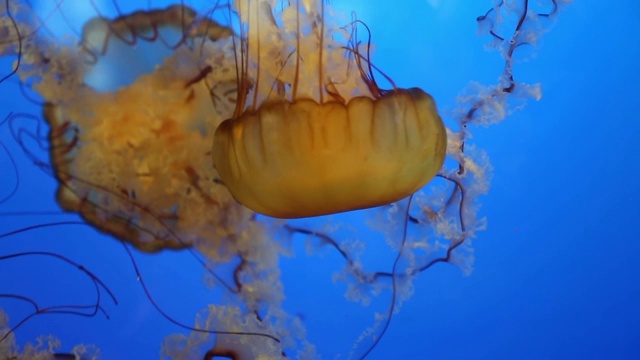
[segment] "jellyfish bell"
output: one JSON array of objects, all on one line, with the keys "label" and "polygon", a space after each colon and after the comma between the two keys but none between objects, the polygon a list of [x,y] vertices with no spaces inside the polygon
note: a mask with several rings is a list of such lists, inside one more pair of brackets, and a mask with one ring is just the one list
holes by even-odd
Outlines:
[{"label": "jellyfish bell", "polygon": [[410,195],[420,189],[433,178],[443,163],[446,150],[446,140],[444,127],[438,116],[430,96],[419,89],[396,90],[375,100],[365,97],[352,98],[346,105],[338,102],[318,103],[312,100],[299,99],[292,103],[287,100],[270,102],[262,105],[258,111],[245,113],[240,118],[224,121],[216,131],[213,154],[216,167],[222,179],[237,200],[255,211],[274,217],[290,218],[322,215],[389,204]]},{"label": "jellyfish bell", "polygon": [[[219,183],[217,174],[210,161],[210,139],[218,125],[233,109],[233,99],[225,94],[235,87],[235,62],[229,51],[231,30],[209,19],[195,18],[193,10],[185,6],[172,6],[162,9],[125,15],[110,20],[100,17],[89,20],[84,27],[79,48],[39,48],[42,57],[53,60],[34,64],[31,71],[26,65],[20,70],[22,76],[40,79],[33,87],[45,99],[44,116],[50,127],[51,161],[53,172],[60,184],[57,199],[63,209],[81,214],[84,219],[98,228],[147,252],[188,247],[205,238],[221,243],[237,232],[238,227],[244,228],[252,213],[234,201],[224,186]],[[113,69],[101,70],[102,58],[114,52],[119,57],[131,56],[116,53],[119,47],[143,46],[148,41],[161,42],[160,46],[171,49],[170,55],[148,73],[136,76],[130,84],[123,85],[116,82],[115,90],[107,91],[98,89],[86,80],[105,71],[115,78]],[[206,86],[207,81],[216,85],[211,88]]]},{"label": "jellyfish bell", "polygon": [[374,79],[367,48],[361,47],[354,33],[345,34],[352,39],[349,46],[341,43],[336,39],[344,35],[345,29],[325,26],[325,7],[322,1],[297,2],[279,12],[273,12],[267,2],[244,1],[237,2],[240,15],[246,26],[246,42],[243,46],[243,74],[240,80],[255,79],[259,85],[251,91],[247,85],[239,87],[237,115],[223,122],[216,130],[212,152],[214,164],[222,180],[237,201],[257,212],[278,218],[295,218],[322,215],[389,204],[413,194],[431,180],[442,166],[446,152],[446,132],[432,97],[419,88],[380,90]]}]

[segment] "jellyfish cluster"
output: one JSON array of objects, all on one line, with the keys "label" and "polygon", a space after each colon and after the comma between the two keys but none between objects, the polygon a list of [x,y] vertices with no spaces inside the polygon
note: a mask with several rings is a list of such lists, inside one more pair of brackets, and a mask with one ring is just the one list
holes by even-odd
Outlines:
[{"label": "jellyfish cluster", "polygon": [[[505,65],[495,85],[472,85],[465,91],[455,115],[445,119],[427,88],[400,88],[375,62],[372,43],[376,32],[356,17],[339,13],[323,0],[239,0],[211,3],[204,11],[183,3],[108,17],[99,14],[85,23],[76,37],[55,37],[47,31],[47,20],[20,1],[6,1],[0,8],[0,57],[14,59],[0,85],[16,81],[37,95],[48,146],[34,147],[31,139],[41,136],[24,125],[26,115],[9,113],[0,125],[8,128],[21,153],[58,183],[56,199],[62,211],[78,214],[84,223],[122,243],[135,265],[135,253],[189,252],[198,264],[216,296],[190,323],[178,322],[157,305],[136,267],[136,274],[153,307],[177,327],[158,347],[167,358],[306,359],[328,356],[306,335],[304,319],[286,308],[287,289],[282,280],[282,258],[292,256],[294,242],[306,242],[311,250],[328,249],[343,262],[333,275],[348,300],[365,305],[373,298],[386,298],[383,311],[370,317],[370,326],[363,328],[343,357],[364,358],[374,353],[395,315],[414,292],[413,280],[437,263],[451,264],[470,274],[473,261],[471,241],[486,223],[477,213],[479,196],[488,192],[491,169],[486,153],[469,143],[473,125],[495,124],[507,117],[514,102],[540,98],[540,86],[516,82],[512,64],[519,46],[532,46],[565,1],[549,0],[543,9],[532,9],[527,1],[489,2],[490,9],[477,19],[481,31],[502,56]],[[78,308],[37,308],[23,320],[0,312],[0,358],[54,354],[58,348],[54,339],[41,347],[17,346],[15,332],[37,314],[86,315]],[[111,59],[140,57],[133,50],[149,45],[161,50],[155,66],[140,72],[112,71]],[[57,258],[80,269],[106,294],[95,302],[92,316],[101,313],[111,293],[98,276],[64,256]],[[373,268],[367,260],[369,248],[394,254],[386,268]],[[355,220],[377,232],[381,238],[374,242],[349,232]],[[73,353],[84,358],[99,355],[100,344],[74,347]],[[5,254],[0,243],[0,260],[57,255],[50,253]],[[0,290],[0,299],[36,303],[33,299]],[[0,240],[27,229],[1,230]],[[0,201],[0,207],[10,204],[11,193]]]}]

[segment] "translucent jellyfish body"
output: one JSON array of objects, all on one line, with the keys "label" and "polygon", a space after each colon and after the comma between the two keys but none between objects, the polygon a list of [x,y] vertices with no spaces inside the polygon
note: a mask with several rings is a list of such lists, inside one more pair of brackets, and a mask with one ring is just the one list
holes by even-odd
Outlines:
[{"label": "translucent jellyfish body", "polygon": [[[128,241],[144,251],[190,246],[199,239],[223,239],[237,235],[238,227],[245,227],[251,213],[232,199],[224,186],[220,185],[210,159],[211,139],[218,125],[234,107],[226,92],[236,87],[234,58],[228,54],[231,32],[212,22],[207,23],[207,32],[184,33],[181,24],[191,29],[193,18],[191,9],[175,5],[167,9],[109,21],[99,18],[91,20],[83,29],[82,48],[39,48],[40,54],[32,55],[52,59],[49,63],[22,66],[20,75],[42,79],[34,88],[47,100],[43,114],[51,126],[50,136],[52,165],[60,183],[58,201],[64,209],[80,213],[88,221],[106,232]],[[176,51],[151,73],[136,78],[134,83],[113,91],[100,91],[86,85],[85,76],[89,75],[103,53],[114,51],[125,41],[144,42],[144,36],[171,36]],[[189,46],[197,37],[201,45],[196,51]],[[213,90],[204,85],[206,76],[215,84]],[[217,106],[212,106],[212,97],[216,98]]]}]

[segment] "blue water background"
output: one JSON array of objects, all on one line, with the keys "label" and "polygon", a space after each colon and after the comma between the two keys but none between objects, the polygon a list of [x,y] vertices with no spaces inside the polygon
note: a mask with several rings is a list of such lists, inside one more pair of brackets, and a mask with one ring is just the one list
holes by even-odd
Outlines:
[{"label": "blue water background", "polygon": [[[439,265],[422,274],[416,282],[416,293],[392,319],[391,326],[370,359],[640,359],[640,272],[639,199],[640,151],[636,143],[640,129],[638,117],[640,70],[640,3],[634,0],[606,1],[584,0],[567,5],[533,51],[525,50],[530,60],[517,62],[513,71],[518,81],[542,84],[543,96],[494,127],[473,129],[473,143],[487,151],[495,170],[490,193],[480,198],[480,215],[488,217],[488,228],[473,240],[476,259],[474,272],[468,277],[452,265]],[[484,45],[491,39],[477,36],[475,18],[491,7],[494,1],[367,1],[348,5],[336,0],[336,5],[353,8],[372,30],[376,49],[373,61],[402,87],[420,86],[434,95],[445,119],[457,108],[456,98],[470,81],[493,85],[502,71],[503,62],[498,53],[485,51]],[[33,340],[37,335],[51,333],[62,339],[64,350],[77,343],[96,343],[106,359],[157,359],[162,336],[178,330],[159,316],[145,299],[121,245],[86,226],[66,226],[35,230],[0,239],[0,254],[29,250],[49,250],[62,253],[91,269],[118,295],[118,307],[103,298],[112,319],[50,315],[33,318],[16,333],[20,341]],[[326,358],[348,353],[354,338],[373,321],[371,308],[350,313],[351,305],[342,298],[342,288],[331,286],[331,273],[340,267],[337,257],[283,264],[292,294],[301,294],[310,335]],[[160,304],[183,322],[192,323],[194,314],[207,304],[208,294],[201,286],[202,270],[186,256],[170,253],[154,256],[138,256],[146,278]],[[46,303],[60,298],[79,302],[92,300],[93,288],[72,269],[53,262],[32,258],[16,264],[0,263],[0,287],[16,287]],[[8,146],[19,169],[19,191],[10,202],[1,205],[0,212],[55,210],[55,182],[26,159],[12,141],[5,125],[0,130],[1,141]],[[14,110],[39,115],[39,108],[27,102],[14,81],[0,86],[0,118]],[[30,216],[0,216],[0,232],[73,217]],[[0,154],[0,187],[10,188],[15,180],[9,157]],[[28,306],[0,301],[13,320],[29,312]],[[317,266],[297,282],[293,266]],[[9,62],[2,61],[3,74]]]}]

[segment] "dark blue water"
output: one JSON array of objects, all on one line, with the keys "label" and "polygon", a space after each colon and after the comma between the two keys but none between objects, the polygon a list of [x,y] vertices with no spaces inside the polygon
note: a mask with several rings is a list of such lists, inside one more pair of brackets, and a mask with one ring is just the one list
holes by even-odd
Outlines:
[{"label": "dark blue water", "polygon": [[[514,73],[517,81],[542,84],[542,99],[529,101],[499,124],[473,129],[471,142],[486,151],[494,168],[490,192],[479,199],[479,216],[488,218],[488,227],[473,239],[475,254],[474,272],[468,276],[449,264],[438,265],[421,274],[415,282],[415,293],[393,317],[387,332],[369,359],[640,359],[640,267],[637,259],[640,252],[638,189],[640,154],[635,142],[640,129],[636,108],[640,101],[640,34],[634,28],[640,20],[640,4],[632,0],[612,1],[576,1],[563,8],[536,45],[516,51]],[[372,30],[375,47],[374,62],[401,87],[418,86],[433,94],[448,125],[458,105],[455,99],[472,80],[486,85],[494,84],[505,66],[499,52],[484,49],[491,37],[476,35],[476,17],[490,9],[494,1],[432,1],[405,0],[394,2],[331,3],[342,9],[354,9]],[[58,252],[91,269],[119,298],[117,307],[109,298],[101,301],[111,318],[45,315],[32,318],[15,333],[20,344],[33,340],[40,334],[52,334],[61,339],[63,352],[79,342],[98,345],[105,359],[157,359],[163,337],[181,330],[164,320],[150,304],[138,283],[130,261],[121,244],[85,225],[68,225],[38,229],[0,238],[0,255],[33,250]],[[298,312],[308,329],[308,337],[326,359],[341,353],[344,359],[360,332],[373,323],[372,312],[384,310],[388,296],[372,307],[355,306],[343,298],[343,284],[332,284],[331,277],[341,260],[329,252],[322,256],[282,261],[293,313]],[[0,128],[0,140],[9,150],[0,154],[0,186],[6,195],[18,180],[18,190],[10,200],[0,205],[2,213],[25,211],[27,215],[0,216],[0,233],[61,220],[78,220],[70,215],[35,215],[40,211],[58,211],[54,196],[57,183],[25,157],[4,123]],[[37,299],[42,306],[74,302],[91,302],[95,295],[94,287],[74,268],[49,259],[32,257],[0,263],[0,293],[13,290]],[[210,293],[202,285],[202,269],[184,254],[166,253],[158,255],[137,255],[143,274],[160,306],[182,322],[192,324],[194,314],[211,302]],[[40,116],[40,107],[28,101],[13,77],[0,86],[0,119],[13,111]],[[0,298],[0,305],[14,322],[32,311],[27,304]],[[2,59],[2,74],[6,73],[11,60]],[[359,223],[365,238],[370,231],[365,223]]]}]

